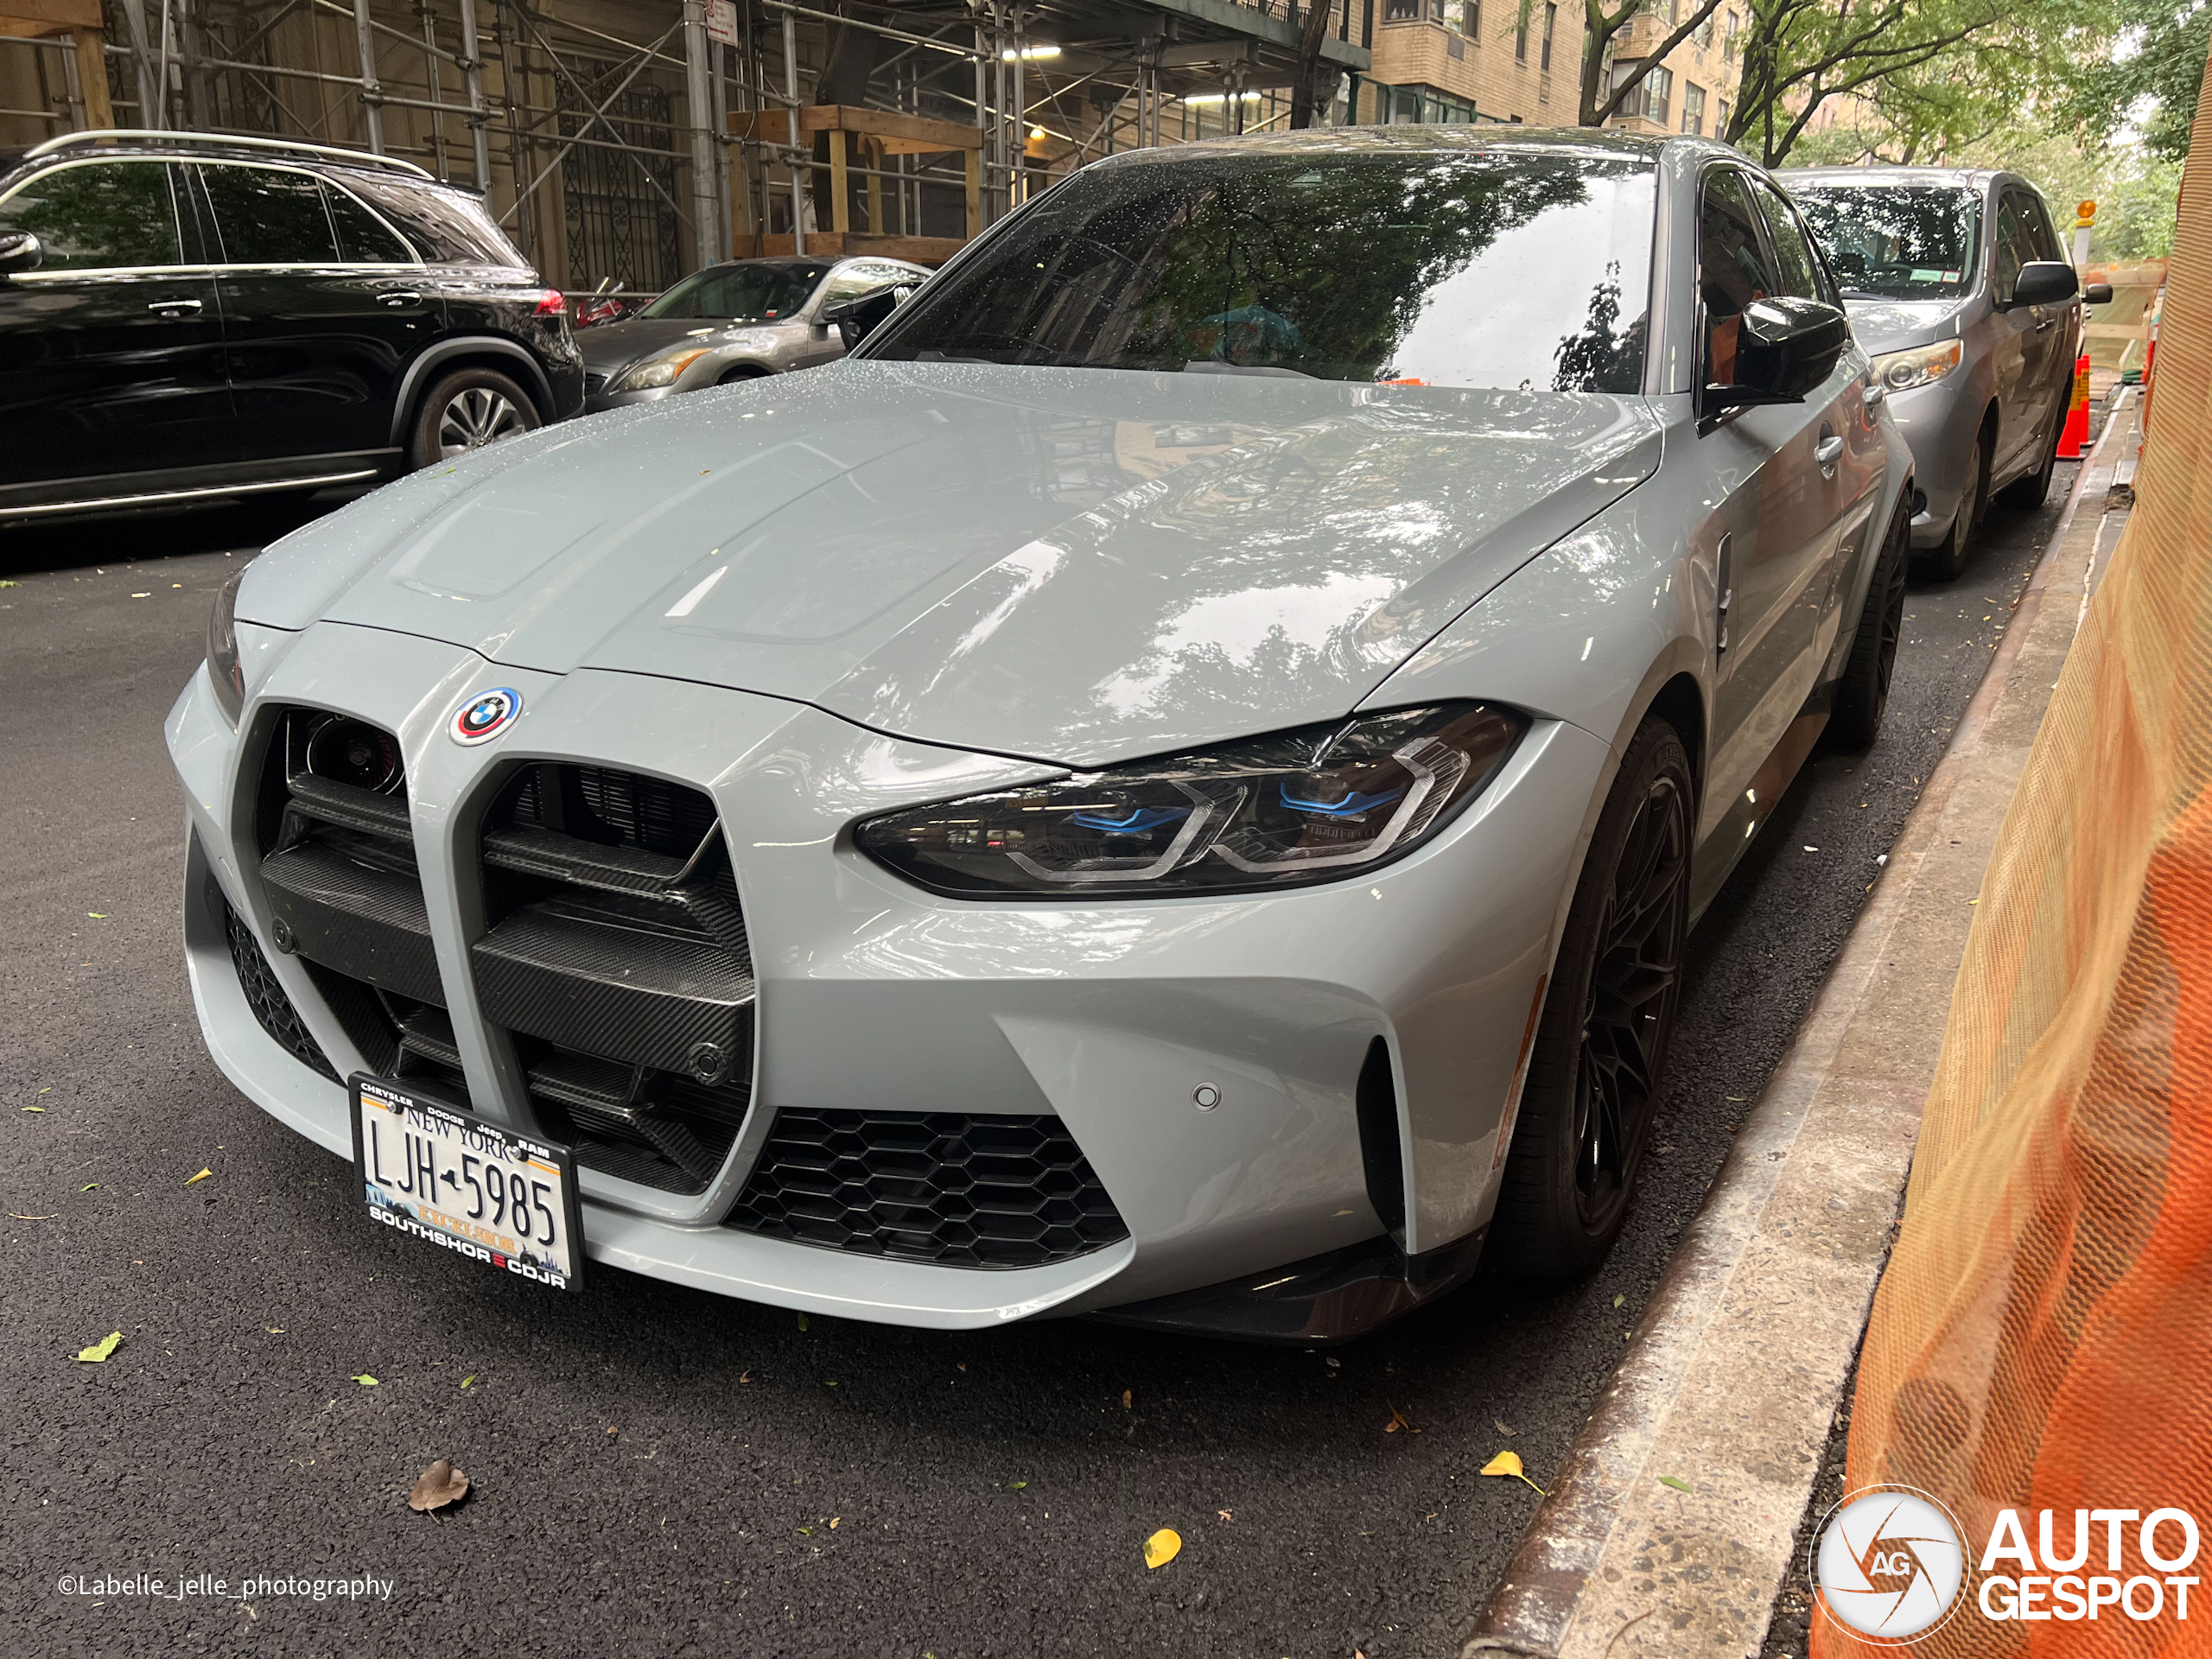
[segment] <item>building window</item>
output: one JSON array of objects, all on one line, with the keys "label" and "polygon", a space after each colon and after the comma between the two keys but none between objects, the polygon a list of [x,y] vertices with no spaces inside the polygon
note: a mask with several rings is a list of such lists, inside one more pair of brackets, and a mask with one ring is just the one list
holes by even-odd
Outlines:
[{"label": "building window", "polygon": [[1671,105],[1672,71],[1663,67],[1656,67],[1647,76],[1643,87],[1645,117],[1663,127],[1669,123]]},{"label": "building window", "polygon": [[1693,38],[1696,47],[1700,51],[1709,48],[1712,43],[1715,29],[1715,14],[1708,12],[1694,31]]},{"label": "building window", "polygon": [[1421,15],[1422,6],[1421,0],[1386,0],[1384,21],[1388,22],[1418,21]]},{"label": "building window", "polygon": [[1546,3],[1544,10],[1544,16],[1540,54],[1540,68],[1546,73],[1549,73],[1553,66],[1553,52],[1558,8],[1555,3]]},{"label": "building window", "polygon": [[1515,54],[1517,61],[1526,64],[1529,34],[1525,10],[1516,15]]},{"label": "building window", "polygon": [[1460,7],[1460,32],[1479,45],[1480,39],[1481,16],[1480,0],[1464,0]]},{"label": "building window", "polygon": [[1727,99],[1724,99],[1718,101],[1716,117],[1712,136],[1724,142],[1727,142],[1731,117],[1731,105]]},{"label": "building window", "polygon": [[1702,135],[1704,130],[1704,112],[1707,96],[1706,89],[1694,83],[1686,83],[1683,98],[1681,130],[1684,133]]},{"label": "building window", "polygon": [[1733,61],[1738,53],[1738,37],[1740,27],[1739,15],[1732,10],[1726,13],[1724,36],[1724,59]]}]

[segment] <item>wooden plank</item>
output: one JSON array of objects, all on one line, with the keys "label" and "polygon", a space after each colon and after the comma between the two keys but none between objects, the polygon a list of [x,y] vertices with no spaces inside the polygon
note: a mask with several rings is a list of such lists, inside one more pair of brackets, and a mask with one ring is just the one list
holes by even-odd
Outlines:
[{"label": "wooden plank", "polygon": [[[870,170],[866,177],[869,232],[879,235],[886,231],[883,215],[882,181],[879,171]],[[866,165],[874,169],[880,169],[884,162],[880,139],[863,138],[862,152]]]},{"label": "wooden plank", "polygon": [[734,136],[775,144],[786,144],[789,128],[787,111],[779,109],[755,111],[732,111],[728,113],[728,131]]},{"label": "wooden plank", "polygon": [[965,154],[965,220],[968,237],[971,238],[979,234],[982,228],[980,147]]},{"label": "wooden plank", "polygon": [[43,37],[81,29],[101,29],[104,26],[99,0],[6,0],[4,17],[0,17],[0,23],[7,33],[29,37]]},{"label": "wooden plank", "polygon": [[79,26],[71,32],[87,124],[91,129],[113,129],[116,124],[107,82],[102,29],[92,26]]},{"label": "wooden plank", "polygon": [[845,129],[837,127],[828,130],[830,164],[830,184],[832,198],[832,229],[842,236],[851,230],[849,204],[849,177],[848,170],[848,136]]},{"label": "wooden plank", "polygon": [[801,111],[802,131],[839,130],[884,139],[887,152],[906,154],[962,149],[981,149],[982,132],[975,127],[896,112],[835,105],[808,107]]}]

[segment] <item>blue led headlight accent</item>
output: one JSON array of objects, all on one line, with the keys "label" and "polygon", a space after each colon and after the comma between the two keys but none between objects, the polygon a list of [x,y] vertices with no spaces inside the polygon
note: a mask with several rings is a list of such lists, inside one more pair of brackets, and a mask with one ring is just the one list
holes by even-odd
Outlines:
[{"label": "blue led headlight accent", "polygon": [[1073,825],[1111,834],[1139,834],[1179,820],[1189,816],[1190,808],[1149,808],[1134,807],[1122,817],[1112,818],[1097,812],[1077,812],[1071,815],[1069,821]]},{"label": "blue led headlight accent", "polygon": [[1355,816],[1398,798],[1406,792],[1403,787],[1375,793],[1363,793],[1356,790],[1348,792],[1342,799],[1332,804],[1300,798],[1294,796],[1289,784],[1286,782],[1280,785],[1281,804],[1295,810],[1327,817],[1345,817]]}]

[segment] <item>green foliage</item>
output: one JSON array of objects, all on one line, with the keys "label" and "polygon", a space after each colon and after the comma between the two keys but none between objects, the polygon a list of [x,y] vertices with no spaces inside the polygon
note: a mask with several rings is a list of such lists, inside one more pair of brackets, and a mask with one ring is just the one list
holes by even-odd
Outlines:
[{"label": "green foliage", "polygon": [[2107,141],[2131,124],[2139,127],[2152,155],[2174,162],[2185,157],[2212,40],[2212,0],[2110,0],[2117,35],[2112,51],[2082,65],[2062,107],[2065,118]]}]

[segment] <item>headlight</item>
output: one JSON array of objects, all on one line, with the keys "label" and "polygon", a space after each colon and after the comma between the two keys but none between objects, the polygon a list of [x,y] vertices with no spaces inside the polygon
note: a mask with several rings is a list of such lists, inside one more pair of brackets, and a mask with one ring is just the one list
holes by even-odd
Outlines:
[{"label": "headlight", "polygon": [[666,387],[672,385],[693,362],[708,353],[709,348],[702,347],[651,360],[625,372],[608,390],[613,393]]},{"label": "headlight", "polygon": [[1962,342],[1955,340],[1935,345],[1877,356],[1872,359],[1872,368],[1880,383],[1894,392],[1933,383],[1957,370],[1962,360]]},{"label": "headlight", "polygon": [[1169,896],[1199,892],[1250,891],[1353,877],[1428,840],[1494,777],[1529,725],[1517,712],[1457,702],[1354,718],[1163,760],[904,811],[861,822],[855,832],[859,847],[895,872],[929,888],[956,896],[1018,894]]},{"label": "headlight", "polygon": [[245,696],[235,626],[235,610],[238,589],[245,571],[241,569],[223,584],[218,592],[208,625],[206,658],[218,702],[234,728],[241,715]]}]

